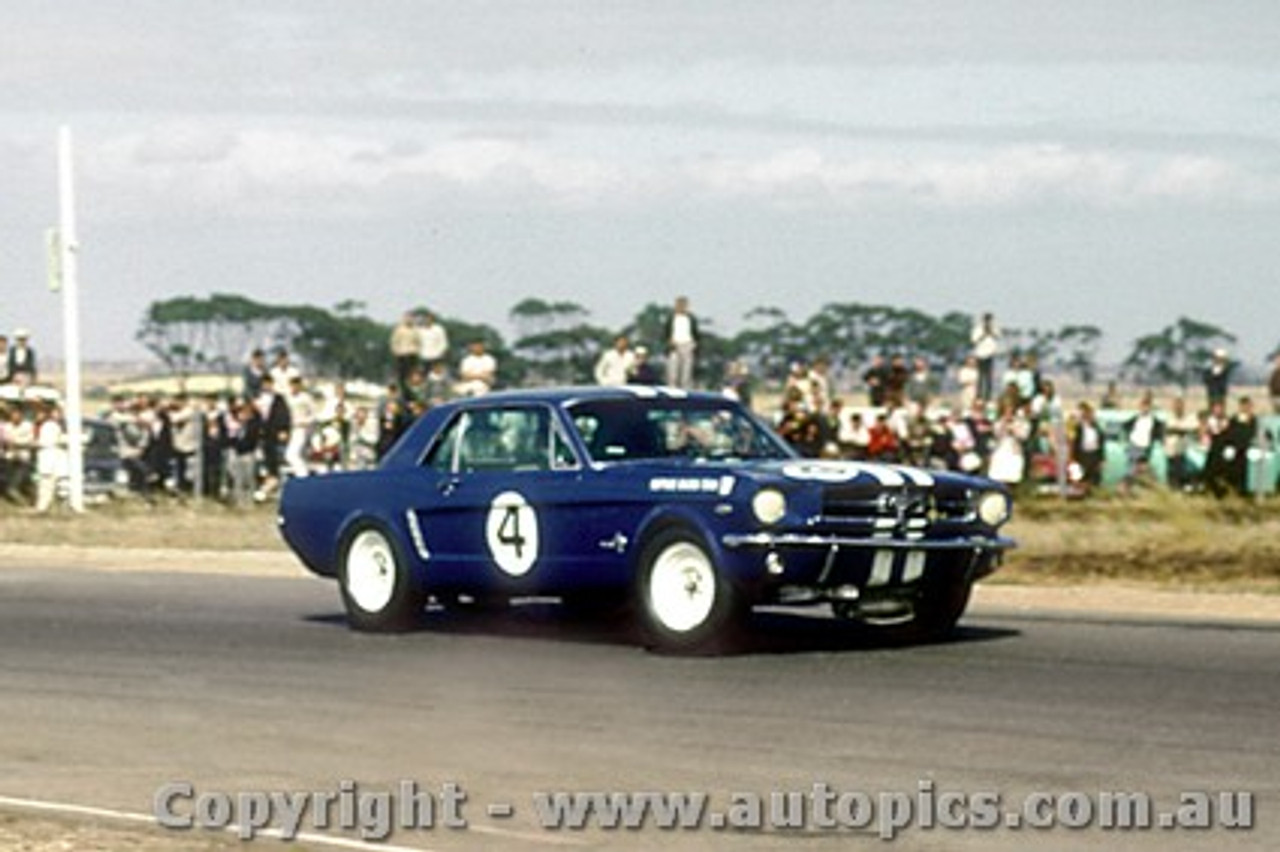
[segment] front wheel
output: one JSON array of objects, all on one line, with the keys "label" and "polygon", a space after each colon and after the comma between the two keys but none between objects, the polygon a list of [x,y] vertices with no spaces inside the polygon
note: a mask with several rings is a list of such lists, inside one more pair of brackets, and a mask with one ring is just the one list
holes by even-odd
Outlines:
[{"label": "front wheel", "polygon": [[416,623],[424,604],[424,597],[413,585],[406,562],[390,536],[379,527],[367,523],[359,527],[349,536],[343,551],[339,575],[342,598],[350,626],[356,630],[374,632],[390,632],[408,629]]},{"label": "front wheel", "polygon": [[711,651],[730,643],[742,617],[733,586],[717,569],[705,545],[693,533],[677,528],[661,531],[649,541],[641,553],[637,581],[637,610],[648,646],[658,650],[687,653]]}]

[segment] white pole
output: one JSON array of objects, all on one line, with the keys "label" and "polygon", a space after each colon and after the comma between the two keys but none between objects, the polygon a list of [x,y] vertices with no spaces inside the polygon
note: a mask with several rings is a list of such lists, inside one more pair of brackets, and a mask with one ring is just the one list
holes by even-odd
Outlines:
[{"label": "white pole", "polygon": [[60,216],[60,246],[62,281],[65,369],[65,410],[68,446],[69,490],[68,502],[73,511],[80,512],[84,510],[83,422],[81,405],[80,338],[77,269],[77,256],[78,246],[75,217],[71,134],[69,127],[63,126],[59,132],[58,161]]}]

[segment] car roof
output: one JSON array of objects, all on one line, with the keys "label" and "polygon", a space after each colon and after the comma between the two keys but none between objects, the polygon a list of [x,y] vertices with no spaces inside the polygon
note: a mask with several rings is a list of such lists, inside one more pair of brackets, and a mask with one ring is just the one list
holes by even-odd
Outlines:
[{"label": "car roof", "polygon": [[562,408],[567,405],[585,402],[635,401],[641,403],[650,400],[687,401],[709,405],[737,405],[723,394],[701,391],[690,391],[660,386],[633,386],[616,387],[592,386],[569,386],[496,391],[479,396],[456,399],[430,409],[419,418],[382,460],[379,467],[390,468],[417,465],[428,440],[451,418],[461,411],[509,405],[538,404]]},{"label": "car roof", "polygon": [[574,402],[597,400],[661,399],[687,399],[703,401],[729,401],[723,394],[701,391],[689,391],[663,386],[628,385],[624,386],[570,386],[497,391],[481,396],[452,401],[452,405],[467,405],[522,402],[536,402],[562,405]]}]

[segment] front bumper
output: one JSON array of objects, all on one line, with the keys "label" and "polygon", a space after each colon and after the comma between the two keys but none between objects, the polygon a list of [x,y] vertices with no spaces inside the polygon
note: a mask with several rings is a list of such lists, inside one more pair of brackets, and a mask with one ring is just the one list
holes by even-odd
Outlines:
[{"label": "front bumper", "polygon": [[996,571],[1005,551],[1017,546],[1012,538],[988,535],[949,536],[942,538],[840,535],[835,533],[777,532],[756,531],[747,533],[725,533],[720,538],[726,559],[736,564],[739,576],[747,579],[759,600],[792,603],[868,600],[877,597],[914,597],[927,585],[970,583]]},{"label": "front bumper", "polygon": [[965,538],[932,539],[922,538],[857,537],[823,534],[754,532],[750,533],[732,533],[723,535],[720,542],[728,549],[751,548],[763,548],[772,550],[798,548],[864,548],[872,550],[997,551],[1012,549],[1017,546],[1014,539],[998,536],[994,537],[976,536]]}]

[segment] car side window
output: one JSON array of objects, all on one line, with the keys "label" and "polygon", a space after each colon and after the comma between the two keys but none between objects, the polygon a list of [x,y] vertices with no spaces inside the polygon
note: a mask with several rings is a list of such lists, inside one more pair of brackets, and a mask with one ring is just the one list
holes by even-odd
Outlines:
[{"label": "car side window", "polygon": [[453,472],[459,441],[459,437],[466,428],[466,422],[469,416],[466,412],[455,418],[445,427],[442,437],[436,441],[424,462],[424,466],[441,473],[448,473]]},{"label": "car side window", "polygon": [[[547,470],[552,468],[554,450],[556,467],[561,468],[561,450],[553,447],[549,411],[543,407],[517,407],[513,408],[483,408],[466,411],[448,426],[445,434],[437,443],[426,462],[427,466],[440,471],[461,473]],[[572,465],[572,450],[568,448],[569,459]]]}]

